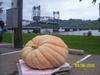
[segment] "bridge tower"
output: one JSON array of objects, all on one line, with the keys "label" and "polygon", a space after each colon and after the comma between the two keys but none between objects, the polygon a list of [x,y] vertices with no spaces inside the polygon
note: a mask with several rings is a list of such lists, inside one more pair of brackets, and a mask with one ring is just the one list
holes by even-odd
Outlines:
[{"label": "bridge tower", "polygon": [[34,6],[33,9],[33,21],[35,22],[39,22],[40,20],[40,13],[41,15],[40,5],[38,6]]},{"label": "bridge tower", "polygon": [[58,11],[53,11],[53,18],[55,19],[59,19],[60,17],[60,12]]},{"label": "bridge tower", "polygon": [[54,23],[59,23],[60,16],[60,12],[58,11],[53,11],[53,19]]}]

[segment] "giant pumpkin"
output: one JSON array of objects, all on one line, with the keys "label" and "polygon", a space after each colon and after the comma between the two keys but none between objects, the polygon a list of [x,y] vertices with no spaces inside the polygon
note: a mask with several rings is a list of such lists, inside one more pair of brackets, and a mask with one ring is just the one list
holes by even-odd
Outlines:
[{"label": "giant pumpkin", "polygon": [[33,68],[38,69],[46,69],[55,68],[60,66],[64,64],[66,61],[68,53],[68,49],[67,45],[62,41],[64,40],[62,40],[58,37],[51,35],[39,35],[41,36],[37,36],[28,42],[22,50],[22,58],[27,65]]}]

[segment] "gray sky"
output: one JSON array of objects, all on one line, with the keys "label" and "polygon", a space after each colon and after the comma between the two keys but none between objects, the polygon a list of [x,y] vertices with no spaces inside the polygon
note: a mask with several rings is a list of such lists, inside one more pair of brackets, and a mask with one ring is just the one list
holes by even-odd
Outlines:
[{"label": "gray sky", "polygon": [[[98,19],[99,15],[98,4],[100,1],[100,0],[97,0],[96,4],[92,4],[92,0],[84,0],[81,2],[78,1],[80,0],[23,0],[23,19],[26,19],[31,20],[32,16],[31,18],[32,14],[32,7],[35,6],[40,5],[41,7],[41,16],[53,16],[53,11],[60,11],[60,19],[64,19],[68,20],[66,19],[72,19],[70,18],[75,19],[82,19],[87,20],[89,19],[94,20]],[[8,9],[12,6],[10,6],[11,1],[9,0],[0,0],[1,1],[3,1],[4,2],[3,7],[4,5],[4,9]]]}]

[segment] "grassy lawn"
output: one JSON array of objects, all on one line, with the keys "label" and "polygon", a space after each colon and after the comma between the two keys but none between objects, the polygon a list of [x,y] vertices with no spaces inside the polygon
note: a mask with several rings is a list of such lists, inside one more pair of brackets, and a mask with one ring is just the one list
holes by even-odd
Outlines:
[{"label": "grassy lawn", "polygon": [[[37,35],[32,33],[27,34],[29,33],[23,33],[23,43],[25,44],[34,37]],[[12,43],[12,41],[13,37],[11,33],[6,32],[3,37],[3,42]]]},{"label": "grassy lawn", "polygon": [[68,46],[70,48],[80,49],[85,50],[85,53],[95,54],[99,54],[100,56],[100,36],[93,36],[89,37],[79,36],[68,36],[64,35],[66,36],[60,36]]},{"label": "grassy lawn", "polygon": [[[81,36],[73,36],[63,35],[59,35],[57,36],[61,37],[68,46],[70,48],[81,49],[85,50],[85,53],[95,54],[99,54],[100,56],[100,36],[93,36],[89,37]],[[36,34],[30,33],[31,34],[23,33],[23,40],[24,44],[31,39],[36,36]],[[6,42],[11,43],[12,41],[12,34],[10,33],[5,33],[4,36],[3,41]]]}]

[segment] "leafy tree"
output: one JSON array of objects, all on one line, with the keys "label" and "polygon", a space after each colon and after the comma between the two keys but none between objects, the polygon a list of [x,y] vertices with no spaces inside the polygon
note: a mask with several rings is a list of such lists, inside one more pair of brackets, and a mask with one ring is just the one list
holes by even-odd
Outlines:
[{"label": "leafy tree", "polygon": [[[92,3],[94,3],[98,0],[92,0]],[[81,1],[83,0],[78,0]]]}]

